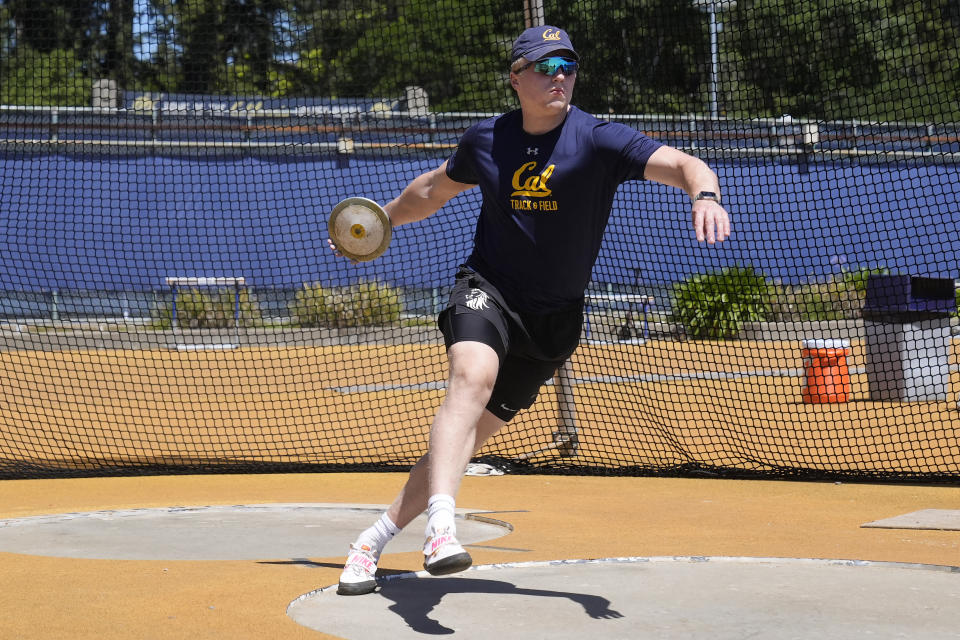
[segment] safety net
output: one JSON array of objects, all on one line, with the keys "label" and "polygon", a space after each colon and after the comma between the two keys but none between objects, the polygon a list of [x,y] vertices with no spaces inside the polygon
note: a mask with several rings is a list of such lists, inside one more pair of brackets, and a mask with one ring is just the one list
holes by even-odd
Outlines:
[{"label": "safety net", "polygon": [[[78,0],[71,2],[0,1],[0,476],[9,478],[136,474],[380,470],[406,470],[427,451],[432,420],[446,393],[448,360],[436,319],[447,303],[457,269],[471,255],[482,190],[466,189],[425,220],[396,227],[382,257],[355,264],[329,249],[328,215],[346,197],[389,203],[413,179],[451,158],[467,128],[520,106],[510,80],[511,44],[529,26],[565,29],[580,55],[572,103],[600,120],[619,123],[704,160],[717,174],[733,234],[723,243],[697,242],[691,222],[691,195],[651,180],[629,180],[619,187],[585,297],[580,347],[541,389],[538,398],[477,451],[476,460],[510,472],[658,475],[957,482],[960,475],[958,380],[954,352],[960,175],[960,1],[694,0],[559,1],[501,0]],[[504,185],[530,206],[510,213],[519,230],[525,216],[549,216],[550,158],[533,154],[503,167]],[[531,237],[530,253],[550,250]]]}]

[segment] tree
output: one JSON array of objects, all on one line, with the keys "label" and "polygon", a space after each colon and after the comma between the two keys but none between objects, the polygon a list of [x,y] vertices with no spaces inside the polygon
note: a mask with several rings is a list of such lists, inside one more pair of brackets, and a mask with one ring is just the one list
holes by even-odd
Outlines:
[{"label": "tree", "polygon": [[23,46],[17,48],[16,54],[0,62],[0,104],[29,106],[38,105],[89,106],[91,99],[91,84],[83,68],[83,64],[71,50],[57,49],[42,52]]},{"label": "tree", "polygon": [[8,100],[23,104],[53,104],[89,105],[91,80],[112,77],[121,87],[133,78],[133,30],[134,0],[74,0],[68,3],[52,0],[5,0],[0,18],[8,28],[3,50],[9,52],[2,76],[4,88],[0,93]]},{"label": "tree", "polygon": [[414,85],[423,87],[430,97],[431,107],[437,110],[494,111],[510,108],[514,103],[508,84],[510,47],[521,19],[521,5],[514,0],[471,0],[459,3],[448,0],[409,1],[394,5],[393,17],[384,13],[382,23],[365,30],[354,43],[332,61],[335,92],[340,95],[396,96],[402,93],[404,87]]},{"label": "tree", "polygon": [[[367,31],[377,32],[383,28],[383,24],[397,18],[398,2],[379,2],[375,0],[293,0],[280,26],[280,38],[284,44],[283,55],[286,64],[277,69],[278,91],[283,95],[317,96],[366,95],[350,85],[350,80],[339,76],[340,56],[354,48]],[[357,61],[367,66],[368,61]]]},{"label": "tree", "polygon": [[116,81],[119,88],[128,87],[133,82],[135,59],[133,50],[134,46],[133,32],[135,15],[134,0],[111,0],[107,3],[97,5],[105,8],[101,19],[106,28],[102,38],[102,54],[100,60],[98,77],[108,78]]},{"label": "tree", "polygon": [[148,0],[147,9],[154,36],[142,78],[147,87],[154,90],[193,93],[270,95],[274,93],[277,67],[282,66],[281,40],[277,38],[277,23],[287,5],[284,0]]},{"label": "tree", "polygon": [[[89,104],[91,81],[111,77],[121,89],[252,96],[399,97],[409,85],[425,87],[434,110],[503,111],[517,104],[506,82],[510,44],[524,23],[522,0],[70,0],[0,0],[0,99],[17,103]],[[741,0],[722,12],[720,106],[725,115],[745,118],[790,115],[827,120],[842,119],[960,121],[960,0]],[[576,103],[596,113],[705,113],[711,54],[707,21],[691,0],[545,0],[547,21],[565,26],[583,52]]]},{"label": "tree", "polygon": [[874,118],[881,119],[934,121],[960,121],[960,19],[960,3],[956,0],[890,0],[887,17],[878,26],[877,50],[884,67],[884,80],[868,100]]},{"label": "tree", "polygon": [[881,0],[877,2],[838,3],[832,0],[741,0],[731,13],[734,34],[730,39],[738,75],[736,113],[748,117],[790,115],[822,119],[907,120],[934,121],[960,119],[960,3],[956,0]]},{"label": "tree", "polygon": [[578,78],[576,101],[579,105],[592,112],[647,113],[679,113],[702,112],[705,107],[705,88],[708,77],[709,44],[704,16],[689,3],[670,0],[627,0],[614,6],[597,7],[594,3],[569,2],[548,8],[550,19],[566,27],[583,57],[583,71]]},{"label": "tree", "polygon": [[735,108],[741,115],[778,116],[783,114],[820,119],[843,119],[859,111],[850,107],[862,104],[861,97],[881,81],[881,69],[871,29],[880,17],[875,3],[838,3],[833,0],[742,0],[730,14],[735,33],[731,40],[737,52],[740,102]]}]

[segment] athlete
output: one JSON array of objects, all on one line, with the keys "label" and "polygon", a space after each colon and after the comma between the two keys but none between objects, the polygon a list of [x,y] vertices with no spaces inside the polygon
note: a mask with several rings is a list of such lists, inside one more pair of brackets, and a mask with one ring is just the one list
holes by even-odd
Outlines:
[{"label": "athlete", "polygon": [[453,155],[437,168],[418,176],[385,208],[394,226],[426,219],[461,192],[479,186],[483,196],[471,255],[459,269],[448,306],[437,318],[447,346],[449,373],[446,395],[432,422],[428,452],[417,462],[395,501],[351,546],[338,587],[339,594],[354,595],[375,591],[377,563],[386,543],[426,509],[424,568],[434,576],[466,570],[473,561],[456,538],[455,499],[465,468],[476,451],[521,410],[531,406],[541,387],[576,349],[581,332],[584,296],[618,186],[625,181],[647,179],[682,189],[690,196],[692,222],[697,240],[712,243],[726,239],[730,231],[728,212],[721,206],[718,176],[701,160],[653,140],[624,125],[604,122],[570,105],[580,61],[566,31],[549,25],[527,29],[513,42],[510,82],[518,97],[521,109],[481,122],[466,131]]}]

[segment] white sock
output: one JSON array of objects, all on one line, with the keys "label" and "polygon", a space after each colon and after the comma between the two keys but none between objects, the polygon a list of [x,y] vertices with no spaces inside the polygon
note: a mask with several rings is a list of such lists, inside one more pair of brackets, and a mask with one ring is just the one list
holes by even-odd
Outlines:
[{"label": "white sock", "polygon": [[365,544],[371,548],[375,558],[379,558],[383,549],[389,541],[401,531],[384,512],[379,519],[370,527],[360,534],[356,542],[357,546]]},{"label": "white sock", "polygon": [[455,533],[455,500],[452,496],[444,494],[436,494],[431,496],[428,502],[428,520],[425,534],[429,537],[434,531],[438,531],[448,528],[453,533]]}]

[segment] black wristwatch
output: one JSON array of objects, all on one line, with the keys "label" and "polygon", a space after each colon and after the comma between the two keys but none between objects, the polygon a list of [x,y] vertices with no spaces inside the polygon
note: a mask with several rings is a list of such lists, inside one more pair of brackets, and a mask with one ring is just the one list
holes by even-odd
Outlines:
[{"label": "black wristwatch", "polygon": [[711,200],[719,204],[720,204],[721,200],[719,195],[714,192],[710,191],[700,191],[694,199],[694,202],[702,200]]}]

